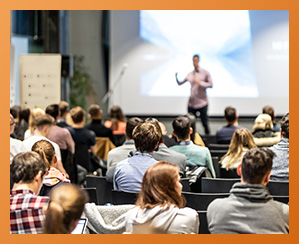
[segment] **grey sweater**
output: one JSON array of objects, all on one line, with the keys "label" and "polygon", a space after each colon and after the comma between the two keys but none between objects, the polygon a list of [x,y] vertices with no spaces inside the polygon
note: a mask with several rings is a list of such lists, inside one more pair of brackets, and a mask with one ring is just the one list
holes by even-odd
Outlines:
[{"label": "grey sweater", "polygon": [[259,184],[255,185],[240,183],[235,183],[230,192],[230,196],[227,198],[214,200],[208,207],[207,212],[207,218],[209,229],[212,234],[274,234],[274,233],[278,234],[289,233],[289,206],[280,202],[274,201],[268,190],[265,186]]}]

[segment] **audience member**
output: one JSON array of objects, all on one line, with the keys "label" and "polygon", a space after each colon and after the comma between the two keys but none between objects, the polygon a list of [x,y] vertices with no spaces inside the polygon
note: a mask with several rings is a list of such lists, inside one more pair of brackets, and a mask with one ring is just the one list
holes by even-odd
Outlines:
[{"label": "audience member", "polygon": [[37,142],[32,146],[32,151],[36,152],[42,157],[45,162],[47,166],[48,171],[44,177],[43,180],[43,186],[40,192],[40,195],[43,196],[49,195],[49,192],[55,187],[61,184],[66,183],[70,183],[70,180],[66,178],[66,176],[64,173],[60,172],[57,166],[58,161],[55,152],[55,150],[52,144],[48,141],[44,140],[41,140]]},{"label": "audience member", "polygon": [[126,232],[134,234],[137,233],[141,234],[152,233],[181,234],[194,234],[198,233],[199,227],[199,220],[197,212],[190,208],[184,208],[185,202],[182,196],[182,184],[181,186],[178,167],[164,161],[161,161],[148,168],[144,175],[142,182],[141,190],[139,193],[135,208],[129,210],[126,216]]},{"label": "audience member", "polygon": [[66,118],[68,113],[69,105],[66,101],[60,101],[59,106],[59,118],[57,120],[57,126],[64,128],[66,127],[70,127],[70,125],[66,122]]},{"label": "audience member", "polygon": [[61,159],[61,155],[59,147],[56,143],[48,139],[47,137],[49,133],[54,122],[54,119],[49,115],[47,113],[36,118],[34,124],[35,126],[34,135],[23,141],[24,146],[26,147],[27,151],[31,151],[33,144],[38,141],[42,140],[46,140],[50,142],[53,146],[54,147],[58,162],[57,161],[57,166],[60,171],[64,173],[68,176],[63,166]]},{"label": "audience member", "polygon": [[47,138],[54,142],[58,144],[59,148],[62,150],[69,150],[73,155],[75,151],[75,144],[70,133],[66,128],[62,128],[56,125],[58,117],[59,117],[59,108],[58,104],[52,104],[48,106],[47,105],[45,112],[54,118],[55,122],[54,121],[55,125],[52,126]]},{"label": "audience member", "polygon": [[123,191],[128,192],[138,192],[141,187],[142,178],[145,172],[149,167],[157,162],[153,157],[153,151],[158,147],[160,139],[160,135],[157,130],[156,126],[150,123],[141,123],[136,126],[133,131],[133,137],[135,144],[137,150],[133,156],[126,159],[122,161],[117,164],[115,169],[113,181],[114,189]]},{"label": "audience member", "polygon": [[276,132],[279,132],[280,130],[279,126],[276,122],[276,115],[274,111],[273,107],[269,106],[264,106],[262,112],[262,113],[267,114],[269,114],[271,117],[273,126],[273,130]]},{"label": "audience member", "polygon": [[280,130],[281,135],[281,139],[279,143],[269,148],[269,149],[273,151],[276,155],[273,160],[273,164],[271,173],[270,180],[280,180],[288,181],[289,179],[289,113],[285,114],[287,115],[284,115],[280,122],[281,125]]},{"label": "audience member", "polygon": [[271,146],[278,143],[280,139],[280,133],[274,132],[273,129],[272,119],[271,119],[270,115],[266,114],[262,114],[258,115],[254,122],[253,130],[252,135],[253,133],[254,140],[257,146]]},{"label": "audience member", "polygon": [[[27,151],[26,147],[23,144],[21,140],[15,139],[11,137],[10,138],[10,163],[11,165],[14,156],[21,152],[23,152]],[[10,116],[10,135],[14,132],[15,124],[14,119],[11,113]]]},{"label": "audience member", "polygon": [[15,134],[17,139],[24,140],[24,134],[27,129],[28,129],[29,121],[30,112],[31,112],[29,107],[23,106],[21,106],[21,109],[19,115],[19,120],[17,125],[18,125],[15,130]]},{"label": "audience member", "polygon": [[269,181],[274,153],[268,149],[253,148],[244,155],[242,163],[238,167],[238,172],[241,176],[241,183],[235,183],[230,192],[230,197],[222,199],[216,199],[208,206],[207,213],[207,218],[209,229],[212,234],[235,234],[239,233],[246,234],[268,234],[289,233],[289,206],[280,202],[274,201],[266,186]]},{"label": "audience member", "polygon": [[36,108],[32,110],[29,117],[29,122],[28,129],[25,131],[24,136],[24,140],[25,140],[34,135],[35,125],[35,120],[40,116],[45,114],[44,110],[43,110],[40,108]]},{"label": "audience member", "polygon": [[11,137],[18,139],[21,139],[19,138],[18,138],[16,134],[17,134],[16,132],[18,129],[20,118],[21,106],[17,105],[16,105],[10,108],[10,115],[11,113],[14,119],[15,125],[15,130],[11,135]]},{"label": "audience member", "polygon": [[89,108],[89,112],[88,116],[92,119],[92,122],[84,127],[95,132],[96,137],[109,137],[109,138],[113,144],[114,143],[114,139],[112,131],[110,128],[108,128],[102,124],[102,121],[103,111],[100,107],[100,106],[96,104],[92,104]]},{"label": "audience member", "polygon": [[173,137],[170,137],[167,135],[167,131],[165,125],[161,122],[159,120],[159,123],[162,133],[163,140],[165,145],[168,147],[170,147],[176,145],[177,143]]},{"label": "audience member", "polygon": [[77,186],[72,184],[57,186],[50,194],[50,201],[46,212],[46,216],[44,226],[44,234],[70,234],[74,230],[77,225],[80,218],[83,212],[85,204],[88,202],[88,196],[86,192],[82,189]]},{"label": "audience member", "polygon": [[[126,140],[123,145],[115,148],[110,151],[109,150],[107,162],[108,171],[110,167],[116,166],[117,163],[125,159],[129,156],[130,156],[134,154],[129,152],[133,152],[137,149],[135,149],[135,145],[132,134],[135,127],[139,124],[143,122],[143,120],[137,117],[133,117],[128,120],[126,126]],[[113,173],[112,176],[113,178]],[[107,173],[108,176],[108,172]]]},{"label": "audience member", "polygon": [[208,168],[211,173],[213,177],[216,177],[212,161],[210,152],[208,148],[196,145],[190,140],[190,134],[192,134],[192,129],[190,120],[184,116],[180,116],[175,118],[172,124],[173,128],[173,134],[177,139],[178,143],[176,146],[172,146],[170,149],[183,154],[186,156],[186,166],[192,169],[198,166],[202,166]]},{"label": "audience member", "polygon": [[202,139],[200,135],[197,133],[196,128],[196,118],[194,114],[192,113],[187,113],[185,116],[190,120],[192,129],[192,134],[190,136],[191,141],[195,144],[201,146],[205,147],[205,144]]},{"label": "audience member", "polygon": [[114,138],[114,143],[117,147],[123,144],[126,139],[126,135],[125,137],[126,131],[126,117],[124,116],[122,111],[120,107],[118,106],[113,106],[110,110],[110,120],[107,120],[104,124],[107,128],[111,128],[113,132]]},{"label": "audience member", "polygon": [[35,234],[42,233],[42,227],[45,215],[44,210],[49,201],[49,197],[38,196],[42,183],[43,177],[47,171],[47,167],[45,163],[38,153],[34,152],[27,152],[23,153],[20,153],[15,156],[11,165],[10,170],[11,177],[14,183],[13,187],[10,193],[10,234]]},{"label": "audience member", "polygon": [[85,111],[80,107],[78,106],[70,110],[70,114],[72,119],[74,123],[72,128],[69,128],[70,131],[73,139],[75,143],[75,162],[77,165],[81,165],[83,167],[88,171],[86,172],[93,172],[95,169],[93,165],[91,163],[90,157],[90,153],[94,153],[94,146],[96,142],[96,137],[94,132],[85,128],[84,129],[85,119]]},{"label": "audience member", "polygon": [[252,148],[256,147],[253,137],[250,131],[246,129],[237,129],[234,133],[230,144],[228,152],[224,155],[220,161],[221,165],[222,168],[226,168],[226,170],[233,169],[235,169],[241,164],[244,154]]},{"label": "audience member", "polygon": [[236,109],[232,107],[228,106],[230,107],[226,107],[224,113],[224,117],[227,123],[227,125],[222,127],[217,130],[216,135],[217,139],[217,143],[225,144],[229,144],[232,138],[234,132],[238,129],[240,129],[240,127],[238,125],[238,116],[236,113]]}]

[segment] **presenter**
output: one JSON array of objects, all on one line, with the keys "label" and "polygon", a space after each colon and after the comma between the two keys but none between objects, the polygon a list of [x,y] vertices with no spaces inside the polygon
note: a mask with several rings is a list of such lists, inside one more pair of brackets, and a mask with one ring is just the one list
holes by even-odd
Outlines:
[{"label": "presenter", "polygon": [[208,100],[206,90],[208,88],[212,88],[213,85],[211,77],[209,72],[199,67],[200,56],[196,53],[193,57],[193,62],[194,70],[189,73],[182,81],[179,81],[177,77],[177,72],[175,75],[178,85],[182,85],[187,81],[189,81],[191,85],[191,94],[188,103],[188,112],[193,113],[196,117],[201,119],[206,135],[210,134],[210,131],[208,123],[208,117],[207,113],[208,107]]}]

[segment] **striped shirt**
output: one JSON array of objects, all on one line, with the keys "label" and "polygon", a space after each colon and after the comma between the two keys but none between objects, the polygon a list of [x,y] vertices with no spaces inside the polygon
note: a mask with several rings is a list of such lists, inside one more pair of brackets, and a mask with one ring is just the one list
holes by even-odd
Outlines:
[{"label": "striped shirt", "polygon": [[33,192],[27,189],[22,190],[12,190],[10,193],[10,234],[37,234],[42,233],[42,226],[45,216],[44,212],[43,207],[48,205],[49,199],[50,198],[46,197],[36,196]]}]

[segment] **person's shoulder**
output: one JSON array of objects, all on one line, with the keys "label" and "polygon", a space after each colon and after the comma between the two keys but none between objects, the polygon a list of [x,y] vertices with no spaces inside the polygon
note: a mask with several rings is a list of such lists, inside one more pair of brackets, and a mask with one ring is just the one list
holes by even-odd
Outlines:
[{"label": "person's shoulder", "polygon": [[183,215],[184,215],[188,216],[193,215],[197,216],[198,215],[196,210],[193,209],[189,207],[183,207],[185,208],[180,208],[178,212]]}]

